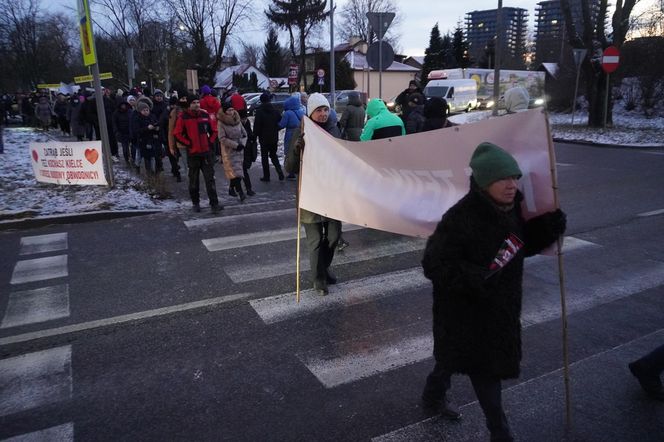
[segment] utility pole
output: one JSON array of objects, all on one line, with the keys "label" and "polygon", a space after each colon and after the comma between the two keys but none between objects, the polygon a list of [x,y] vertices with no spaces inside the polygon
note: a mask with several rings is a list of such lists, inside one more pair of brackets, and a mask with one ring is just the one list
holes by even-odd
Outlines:
[{"label": "utility pole", "polygon": [[494,73],[493,96],[494,104],[492,112],[493,117],[498,115],[498,107],[500,91],[500,72],[501,58],[502,40],[503,28],[502,23],[503,19],[502,8],[502,0],[498,0],[498,4],[496,28],[496,35],[494,51]]},{"label": "utility pole", "polygon": [[334,110],[336,106],[336,95],[335,72],[335,67],[334,32],[334,1],[330,0],[330,66],[329,70],[330,80],[330,96],[332,100],[331,106]]}]

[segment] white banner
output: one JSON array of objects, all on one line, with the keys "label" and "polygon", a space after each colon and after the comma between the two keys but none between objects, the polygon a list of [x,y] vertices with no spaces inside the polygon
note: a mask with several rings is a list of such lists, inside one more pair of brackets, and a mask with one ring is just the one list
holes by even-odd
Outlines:
[{"label": "white banner", "polygon": [[304,119],[305,145],[301,178],[300,208],[349,223],[400,234],[425,238],[432,234],[443,213],[468,192],[471,171],[468,165],[473,152],[480,142],[489,141],[502,147],[515,156],[524,175],[519,182],[524,195],[523,212],[527,219],[555,208],[548,147],[550,138],[546,122],[546,115],[542,109],[534,109],[529,111],[454,127],[388,139],[365,142],[352,142],[333,138],[308,118]]},{"label": "white banner", "polygon": [[31,161],[36,179],[40,182],[70,185],[108,185],[104,173],[101,141],[75,142],[66,142],[50,141],[45,143],[30,143],[30,149]]}]

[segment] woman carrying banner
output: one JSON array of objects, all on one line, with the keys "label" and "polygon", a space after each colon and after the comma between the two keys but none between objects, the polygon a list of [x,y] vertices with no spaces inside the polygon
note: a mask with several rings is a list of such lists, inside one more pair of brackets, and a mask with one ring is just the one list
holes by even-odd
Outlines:
[{"label": "woman carrying banner", "polygon": [[[301,209],[301,221],[304,226],[310,257],[310,264],[314,291],[323,296],[328,294],[328,284],[335,284],[337,280],[330,270],[331,265],[341,232],[341,222]],[[310,118],[323,129],[335,138],[340,138],[340,133],[335,120],[330,118],[330,106],[326,98],[321,93],[314,93],[309,98],[307,104],[307,113]],[[293,133],[291,147],[285,160],[285,168],[288,173],[299,173],[300,157],[305,145],[298,126]]]},{"label": "woman carrying banner", "polygon": [[425,408],[439,411],[444,418],[458,419],[460,414],[447,403],[446,396],[452,373],[468,374],[483,412],[493,441],[512,441],[513,437],[502,406],[501,380],[519,377],[521,354],[521,307],[523,266],[524,258],[542,251],[564,233],[566,226],[566,215],[559,210],[541,215],[526,222],[522,216],[520,204],[523,196],[517,189],[517,181],[522,174],[516,161],[507,151],[486,141],[478,146],[471,157],[470,166],[472,170],[470,190],[463,198],[445,213],[432,236],[428,239],[422,263],[425,276],[433,282],[433,325],[435,368],[428,377],[422,397]]}]

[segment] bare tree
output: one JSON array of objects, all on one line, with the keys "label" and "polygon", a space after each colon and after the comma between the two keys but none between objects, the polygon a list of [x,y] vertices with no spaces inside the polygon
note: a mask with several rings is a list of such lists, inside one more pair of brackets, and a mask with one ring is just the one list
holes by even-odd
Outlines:
[{"label": "bare tree", "polygon": [[[600,0],[599,8],[595,15],[590,8],[590,2],[581,1],[581,29],[577,29],[573,18],[569,0],[560,0],[566,28],[566,33],[572,48],[584,48],[588,50],[588,56],[581,64],[586,86],[586,98],[588,102],[588,126],[598,127],[603,124],[604,97],[606,93],[606,78],[599,63],[601,51],[610,44],[620,48],[623,44],[630,27],[630,16],[634,7],[639,0],[616,0],[614,13],[612,19],[613,32],[610,34],[611,40],[607,36],[605,26],[605,20],[607,16],[608,0]],[[611,122],[611,101],[609,101],[607,122]],[[611,93],[608,98],[611,100]]]},{"label": "bare tree", "polygon": [[242,41],[240,45],[240,54],[239,58],[241,63],[245,63],[255,67],[259,66],[261,59],[263,50],[260,45],[253,44]]},{"label": "bare tree", "polygon": [[229,38],[241,23],[248,18],[250,0],[165,0],[166,4],[170,7],[180,26],[189,36],[197,65],[202,69],[201,76],[203,80],[212,80],[222,63],[224,52],[227,47]]},{"label": "bare tree", "polygon": [[339,37],[345,41],[349,41],[351,37],[358,37],[370,44],[378,39],[375,33],[371,28],[366,17],[366,12],[391,12],[397,14],[384,37],[384,40],[394,47],[398,46],[401,36],[398,30],[402,21],[402,17],[399,9],[394,0],[349,0],[342,8],[340,14],[341,17],[339,31]]}]

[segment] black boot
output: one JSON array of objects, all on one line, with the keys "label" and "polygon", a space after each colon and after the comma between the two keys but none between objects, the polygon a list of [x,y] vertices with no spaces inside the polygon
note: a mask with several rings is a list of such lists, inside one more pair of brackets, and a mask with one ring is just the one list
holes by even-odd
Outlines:
[{"label": "black boot", "polygon": [[232,185],[230,188],[229,186],[229,190],[228,192],[230,196],[237,197],[238,195]]}]

